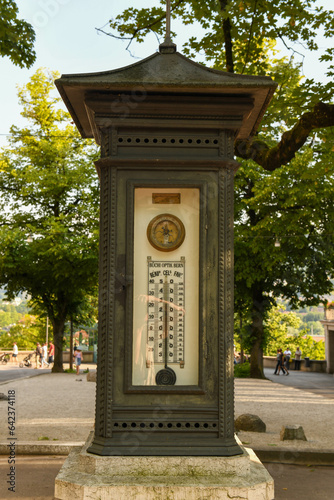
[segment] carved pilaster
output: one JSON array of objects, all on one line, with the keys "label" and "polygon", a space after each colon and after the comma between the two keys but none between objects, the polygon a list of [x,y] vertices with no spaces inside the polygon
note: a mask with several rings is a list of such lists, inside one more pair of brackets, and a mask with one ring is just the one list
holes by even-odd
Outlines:
[{"label": "carved pilaster", "polygon": [[226,372],[227,376],[226,381],[226,412],[228,416],[226,424],[226,438],[232,438],[234,435],[234,351],[233,347],[234,327],[234,174],[233,170],[229,169],[226,172],[226,246],[225,255],[225,266],[226,286],[225,290],[226,298],[226,319],[225,323],[226,327],[225,333],[226,345]]},{"label": "carved pilaster", "polygon": [[234,174],[232,169],[220,169],[219,174],[219,361],[220,370],[219,373],[219,436],[222,438],[232,438],[234,433],[234,406],[233,363],[233,327],[234,317],[233,312],[234,308],[233,299],[233,180]]},{"label": "carved pilaster", "polygon": [[100,225],[100,249],[99,282],[100,289],[99,296],[99,331],[97,373],[96,413],[95,432],[96,436],[103,437],[112,437],[112,379],[114,316],[115,270],[116,232],[116,168],[101,168],[101,202]]}]

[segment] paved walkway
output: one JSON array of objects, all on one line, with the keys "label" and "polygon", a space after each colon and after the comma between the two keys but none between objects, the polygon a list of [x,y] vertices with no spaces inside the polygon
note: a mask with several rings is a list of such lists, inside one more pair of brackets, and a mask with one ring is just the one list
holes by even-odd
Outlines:
[{"label": "paved walkway", "polygon": [[[266,374],[271,380],[236,379],[236,416],[242,413],[255,413],[263,419],[267,426],[266,434],[240,433],[239,437],[244,444],[253,448],[264,462],[270,461],[267,467],[276,481],[276,500],[300,500],[328,500],[333,498],[334,484],[333,467],[322,467],[327,463],[334,464],[334,379],[332,375],[293,372],[288,376],[275,376],[266,370]],[[85,441],[94,424],[95,383],[87,382],[85,374],[53,374],[46,370],[37,370],[41,376],[18,379],[0,383],[0,393],[7,395],[9,391],[15,391],[15,409],[16,413],[15,432],[18,453],[17,482],[17,493],[6,496],[6,485],[4,481],[0,481],[0,499],[51,499],[55,476],[65,458],[56,455],[67,453],[70,446],[79,445]],[[8,438],[12,438],[8,425],[8,406],[6,401],[0,400],[0,453],[0,474],[3,479],[8,472]],[[303,442],[280,441],[279,434],[282,424],[302,424],[308,440]],[[282,465],[282,462],[299,463],[318,464],[313,468],[294,465]],[[19,455],[23,453],[35,453],[35,456]],[[40,476],[46,477],[41,487]],[[311,489],[315,482],[317,487]]]},{"label": "paved walkway", "polygon": [[265,376],[273,382],[285,385],[289,387],[292,387],[323,396],[330,399],[334,399],[334,376],[331,374],[289,370],[290,371],[288,376],[280,374],[279,376],[275,375],[274,374],[272,369],[266,368],[264,370]]}]

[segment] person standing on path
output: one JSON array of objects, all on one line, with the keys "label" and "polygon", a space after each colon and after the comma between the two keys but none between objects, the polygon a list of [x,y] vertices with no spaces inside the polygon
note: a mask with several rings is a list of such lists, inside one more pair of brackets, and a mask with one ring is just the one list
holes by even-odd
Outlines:
[{"label": "person standing on path", "polygon": [[284,352],[284,366],[287,373],[288,376],[289,374],[289,365],[291,354],[291,350],[290,352],[289,346]]},{"label": "person standing on path", "polygon": [[18,351],[18,347],[16,342],[14,342],[13,345],[13,355],[12,353],[13,364],[17,364]]},{"label": "person standing on path", "polygon": [[73,355],[75,359],[76,370],[76,374],[79,375],[80,373],[80,367],[82,360],[83,356],[81,350],[82,349],[76,348]]},{"label": "person standing on path", "polygon": [[47,361],[47,353],[48,355],[47,346],[45,342],[42,347],[41,365],[41,368],[44,368],[44,364],[48,366],[46,367],[49,367],[49,363]]},{"label": "person standing on path", "polygon": [[53,343],[51,342],[49,342],[48,360],[48,363],[51,364],[54,362],[54,356],[55,348]]},{"label": "person standing on path", "polygon": [[295,364],[294,369],[296,370],[300,370],[301,361],[302,351],[301,352],[299,345],[295,353]]}]

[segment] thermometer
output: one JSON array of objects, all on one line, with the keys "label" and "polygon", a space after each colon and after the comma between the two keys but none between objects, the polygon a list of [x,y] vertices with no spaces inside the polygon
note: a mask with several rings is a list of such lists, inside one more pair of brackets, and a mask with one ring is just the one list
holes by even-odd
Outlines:
[{"label": "thermometer", "polygon": [[146,363],[147,369],[153,365],[164,366],[156,373],[156,385],[174,385],[176,381],[176,374],[170,365],[178,365],[184,369],[185,360],[184,356],[185,352],[184,346],[185,342],[184,332],[185,320],[185,292],[184,288],[185,272],[185,258],[183,257],[178,261],[153,261],[148,256],[148,301],[147,312],[148,316],[147,327],[147,358]]}]

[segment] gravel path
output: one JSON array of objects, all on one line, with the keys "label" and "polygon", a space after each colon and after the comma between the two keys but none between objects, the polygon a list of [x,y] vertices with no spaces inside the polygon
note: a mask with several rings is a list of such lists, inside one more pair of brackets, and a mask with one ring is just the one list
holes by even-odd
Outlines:
[{"label": "gravel path", "polygon": [[[334,450],[334,400],[308,392],[274,383],[268,380],[235,379],[235,416],[245,413],[257,414],[267,425],[267,432],[262,434],[246,432],[240,432],[238,436],[244,444],[250,447],[276,446],[299,450],[310,450],[315,449]],[[0,386],[0,392],[7,394],[8,390],[16,390],[16,436],[19,441],[43,441],[43,439],[77,442],[85,441],[94,424],[95,398],[95,383],[87,382],[85,374],[79,375],[65,374],[47,374],[27,379],[19,379]],[[303,426],[308,441],[280,441],[279,436],[282,425],[299,424]],[[7,402],[0,401],[0,439],[3,443],[8,437],[7,414]]]}]

